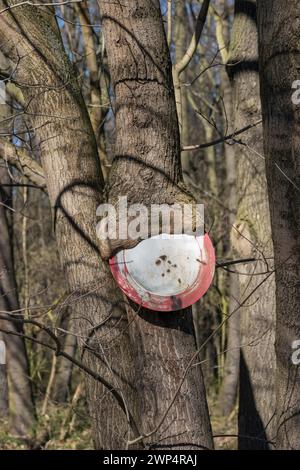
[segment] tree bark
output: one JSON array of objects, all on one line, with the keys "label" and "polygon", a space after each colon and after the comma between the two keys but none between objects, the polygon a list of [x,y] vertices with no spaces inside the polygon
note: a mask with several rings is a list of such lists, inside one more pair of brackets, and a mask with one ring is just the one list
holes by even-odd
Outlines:
[{"label": "tree bark", "polygon": [[[69,361],[64,358],[61,358],[59,364],[54,384],[53,397],[54,401],[61,403],[65,402],[70,396],[70,390],[72,375],[73,367],[73,363]],[[77,341],[75,335],[68,332],[65,336],[63,348],[65,353],[74,358],[76,351]],[[66,327],[69,332],[72,327],[72,320],[71,313],[68,309],[67,316]]]},{"label": "tree bark", "polygon": [[[172,69],[158,0],[140,0],[133,2],[125,0],[122,5],[112,1],[101,2],[102,21],[115,100],[116,137],[115,156],[108,182],[111,200],[118,195],[129,195],[129,201],[142,203],[169,202],[175,195],[174,187],[182,182],[180,155],[179,133],[172,77]],[[213,446],[204,385],[200,365],[190,368],[181,388],[177,390],[189,361],[196,350],[191,310],[168,313],[153,312],[140,309],[128,308],[130,323],[130,332],[134,349],[137,394],[141,407],[140,413],[143,434],[151,434],[146,441],[153,447],[184,449],[209,448]],[[169,412],[164,416],[169,406]]]},{"label": "tree bark", "polygon": [[299,366],[292,364],[293,341],[300,339],[300,317],[299,313],[300,297],[299,279],[300,279],[300,171],[299,163],[300,155],[299,133],[300,129],[300,107],[292,102],[292,85],[295,80],[299,80],[300,54],[299,36],[300,32],[299,16],[300,12],[299,2],[293,0],[285,4],[277,0],[258,1],[259,63],[266,165],[275,259],[276,291],[276,359],[277,366],[276,383],[277,431],[276,449],[300,449],[300,381]]},{"label": "tree bark", "polygon": [[[275,421],[274,417],[275,407],[274,376],[275,378],[274,341],[275,280],[273,274],[265,281],[267,274],[259,274],[266,272],[268,266],[272,267],[273,252],[269,218],[268,200],[262,145],[262,126],[255,126],[239,139],[245,144],[237,146],[237,217],[232,234],[233,245],[239,257],[254,257],[262,259],[254,264],[242,265],[238,270],[245,274],[239,275],[240,301],[264,281],[247,304],[240,310],[241,322],[241,352],[239,410],[239,449],[265,449],[269,447],[267,441],[271,441],[274,436]],[[235,128],[239,129],[252,122],[256,122],[261,116],[261,109],[259,93],[257,28],[256,23],[256,1],[236,0],[234,20],[228,64],[228,71],[232,81],[234,106]],[[263,259],[267,259],[268,264]]]}]

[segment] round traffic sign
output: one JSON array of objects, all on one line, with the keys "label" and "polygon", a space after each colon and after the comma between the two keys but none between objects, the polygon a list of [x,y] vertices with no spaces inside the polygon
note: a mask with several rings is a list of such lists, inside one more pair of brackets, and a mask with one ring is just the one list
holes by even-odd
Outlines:
[{"label": "round traffic sign", "polygon": [[208,289],[212,281],[215,268],[215,257],[214,248],[207,233],[203,236],[181,235],[168,235],[162,234],[142,241],[134,248],[121,251],[111,258],[109,262],[112,273],[118,285],[127,296],[138,304],[151,310],[164,311],[175,311],[192,305],[203,296]]}]

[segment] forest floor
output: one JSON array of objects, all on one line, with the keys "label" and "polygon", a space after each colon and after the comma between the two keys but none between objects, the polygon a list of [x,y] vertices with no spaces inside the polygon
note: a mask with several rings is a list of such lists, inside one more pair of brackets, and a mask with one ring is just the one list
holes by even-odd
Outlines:
[{"label": "forest floor", "polygon": [[86,450],[93,449],[89,419],[85,400],[81,401],[74,410],[69,404],[51,405],[44,416],[39,416],[35,434],[35,439],[31,441],[26,441],[17,438],[10,435],[8,422],[1,423],[0,430],[0,450],[23,450],[30,449],[65,450]]},{"label": "forest floor", "polygon": [[[0,432],[0,450],[15,450],[36,449],[59,450],[69,449],[72,450],[84,450],[93,449],[89,419],[86,412],[86,405],[84,399],[76,407],[76,409],[71,409],[70,405],[51,405],[45,415],[39,419],[36,431],[36,439],[31,442],[26,442],[10,435],[9,430],[8,423],[1,423]],[[237,415],[236,408],[228,417],[221,417],[214,414],[214,412],[217,408],[216,402],[210,401],[209,405],[214,438],[215,448],[225,450],[234,450],[237,446],[237,437],[231,437],[237,435]]]},{"label": "forest floor", "polygon": [[234,409],[228,416],[219,416],[215,411],[217,408],[217,403],[213,401],[209,400],[209,405],[212,428],[214,439],[215,450],[236,450],[237,448],[237,405]]}]

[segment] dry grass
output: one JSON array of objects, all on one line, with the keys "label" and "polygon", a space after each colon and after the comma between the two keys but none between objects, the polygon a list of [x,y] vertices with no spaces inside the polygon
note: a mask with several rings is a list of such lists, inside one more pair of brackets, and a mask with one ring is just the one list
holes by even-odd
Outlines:
[{"label": "dry grass", "polygon": [[[39,448],[51,450],[62,450],[66,449],[77,450],[81,450],[93,449],[93,445],[91,436],[90,421],[86,411],[86,405],[85,400],[81,400],[74,410],[70,413],[70,408],[68,404],[64,405],[51,405],[46,415],[39,418],[35,434],[35,439],[26,441],[10,435],[8,422],[1,422],[0,429],[0,450],[23,450],[35,448]],[[215,447],[216,450],[236,450],[237,446],[237,437],[232,437],[237,435],[237,406],[228,417],[218,416],[216,399],[210,399],[209,404]]]},{"label": "dry grass", "polygon": [[229,416],[222,416],[218,415],[217,410],[217,404],[216,400],[209,400],[209,406],[211,417],[211,421],[214,439],[215,449],[218,450],[236,450],[237,448],[237,405]]}]

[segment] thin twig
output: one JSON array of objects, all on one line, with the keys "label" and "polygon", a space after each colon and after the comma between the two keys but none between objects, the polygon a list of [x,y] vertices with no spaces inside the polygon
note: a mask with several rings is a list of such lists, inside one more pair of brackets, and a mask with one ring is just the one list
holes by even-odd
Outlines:
[{"label": "thin twig", "polygon": [[184,146],[180,149],[183,151],[190,151],[200,149],[202,149],[219,144],[228,140],[230,140],[239,135],[256,126],[262,123],[262,119],[259,119],[259,120],[240,129],[228,135],[207,143],[187,146]]}]

